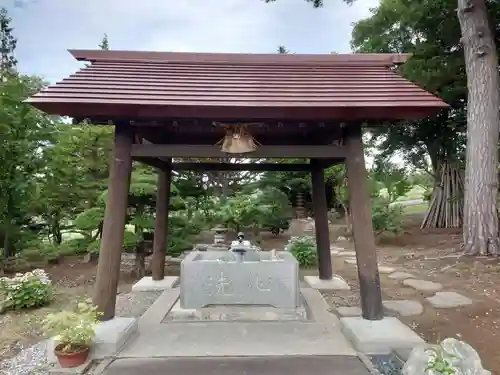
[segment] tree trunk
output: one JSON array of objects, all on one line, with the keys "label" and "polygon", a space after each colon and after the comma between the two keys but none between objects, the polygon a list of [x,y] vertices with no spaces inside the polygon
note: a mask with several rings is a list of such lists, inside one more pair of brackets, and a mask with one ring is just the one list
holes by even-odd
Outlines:
[{"label": "tree trunk", "polygon": [[497,173],[499,129],[500,117],[499,110],[500,104],[498,70],[498,63],[495,43],[489,23],[485,0],[458,0],[458,16],[461,28],[466,67],[468,91],[467,122],[467,140],[463,236],[465,253],[469,255],[476,255],[499,254],[497,203],[498,179]]},{"label": "tree trunk", "polygon": [[12,198],[10,193],[7,193],[7,197],[6,212],[4,224],[4,231],[3,254],[3,259],[7,259],[15,254],[12,248],[12,237],[11,237],[13,225],[12,224],[12,214],[11,216],[12,208]]}]

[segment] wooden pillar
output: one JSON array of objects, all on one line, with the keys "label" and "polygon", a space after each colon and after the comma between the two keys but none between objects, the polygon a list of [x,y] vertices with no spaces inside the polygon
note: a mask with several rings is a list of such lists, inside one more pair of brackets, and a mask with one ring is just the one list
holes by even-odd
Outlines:
[{"label": "wooden pillar", "polygon": [[108,185],[108,193],[103,226],[103,230],[98,262],[94,301],[102,315],[100,320],[108,320],[114,317],[119,278],[127,209],[132,164],[131,149],[133,138],[133,132],[131,126],[123,124],[115,125],[114,145],[110,169],[110,175]]},{"label": "wooden pillar", "polygon": [[171,169],[165,170],[160,170],[159,168],[158,173],[156,211],[155,226],[153,252],[151,264],[153,280],[160,280],[164,279],[165,273],[165,258],[168,245],[168,221],[171,181]]},{"label": "wooden pillar", "polygon": [[356,253],[361,299],[362,317],[369,320],[381,320],[383,316],[383,310],[375,241],[372,222],[372,214],[367,181],[368,177],[366,172],[360,124],[348,127],[348,134],[346,140],[347,154],[346,161],[349,195],[349,204],[352,222],[354,242]]},{"label": "wooden pillar", "polygon": [[322,280],[328,280],[332,279],[332,266],[330,249],[329,232],[326,196],[324,176],[324,170],[317,159],[311,159],[312,173],[312,189],[316,239],[318,255],[318,262],[319,278]]}]

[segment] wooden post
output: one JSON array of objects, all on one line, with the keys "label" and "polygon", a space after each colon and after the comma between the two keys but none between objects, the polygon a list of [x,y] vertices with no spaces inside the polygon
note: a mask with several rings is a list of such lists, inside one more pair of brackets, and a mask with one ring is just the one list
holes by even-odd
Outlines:
[{"label": "wooden post", "polygon": [[168,221],[171,181],[171,169],[166,170],[158,170],[157,195],[154,239],[153,252],[151,264],[153,280],[160,280],[164,279],[165,273],[165,258],[168,245]]},{"label": "wooden post", "polygon": [[133,131],[129,125],[121,124],[115,126],[114,145],[110,170],[107,201],[104,218],[102,239],[100,248],[95,289],[94,304],[98,305],[98,310],[102,313],[101,320],[108,320],[113,318],[115,314],[115,307],[119,278],[127,208],[132,164],[131,149],[133,138]]},{"label": "wooden post", "polygon": [[372,222],[371,201],[370,203],[367,180],[368,178],[366,171],[362,140],[361,125],[354,125],[347,129],[349,133],[346,139],[346,144],[348,152],[346,159],[348,182],[350,211],[352,220],[354,242],[356,253],[361,299],[362,314],[363,318],[370,320],[381,320],[383,317],[383,310],[375,241]]},{"label": "wooden post", "polygon": [[311,159],[312,173],[312,184],[313,202],[315,225],[315,229],[318,257],[318,262],[319,278],[322,280],[332,280],[332,268],[329,237],[329,231],[326,196],[324,176],[324,170],[317,159]]}]

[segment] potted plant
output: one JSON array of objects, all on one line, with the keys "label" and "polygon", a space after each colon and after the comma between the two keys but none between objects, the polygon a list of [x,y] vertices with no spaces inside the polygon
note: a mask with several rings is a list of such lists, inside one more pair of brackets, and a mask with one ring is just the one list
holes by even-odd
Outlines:
[{"label": "potted plant", "polygon": [[45,331],[50,335],[54,336],[56,343],[54,351],[59,363],[62,368],[76,367],[84,364],[88,357],[90,348],[95,334],[95,327],[98,322],[98,318],[100,314],[95,306],[89,301],[85,301],[77,304],[74,310],[66,310],[56,313],[48,314],[44,322]]}]

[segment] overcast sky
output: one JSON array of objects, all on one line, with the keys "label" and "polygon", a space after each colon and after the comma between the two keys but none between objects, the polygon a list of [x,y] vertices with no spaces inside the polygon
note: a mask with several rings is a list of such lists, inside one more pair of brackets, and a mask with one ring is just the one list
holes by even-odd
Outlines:
[{"label": "overcast sky", "polygon": [[0,0],[0,5],[7,7],[13,20],[14,33],[18,40],[17,56],[20,70],[25,73],[41,75],[52,83],[72,73],[81,66],[67,53],[67,49],[88,49],[97,48],[104,33],[108,33],[111,49],[170,51],[274,53],[280,43],[296,53],[312,53],[349,52],[352,23],[370,15],[369,9],[377,5],[380,0],[357,0],[354,6],[347,6],[340,0],[325,0],[326,6],[322,9],[315,9],[303,0],[279,0],[275,3],[266,4],[263,0],[39,0]]}]

